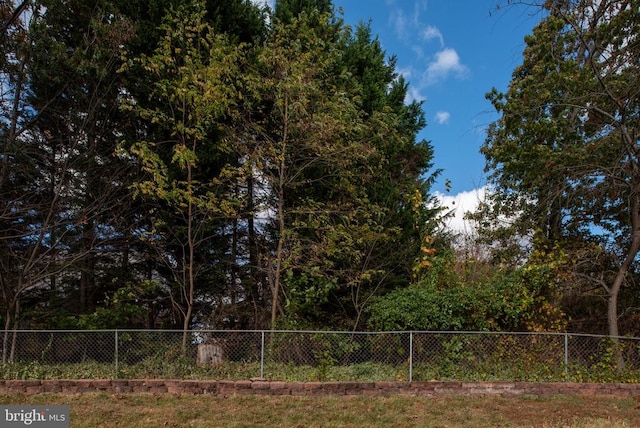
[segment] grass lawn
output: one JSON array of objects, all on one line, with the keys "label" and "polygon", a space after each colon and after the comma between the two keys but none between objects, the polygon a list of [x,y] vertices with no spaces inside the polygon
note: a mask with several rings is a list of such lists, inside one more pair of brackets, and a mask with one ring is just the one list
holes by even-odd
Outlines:
[{"label": "grass lawn", "polygon": [[103,394],[73,395],[49,394],[35,395],[0,395],[0,404],[65,404],[71,407],[71,427],[223,427],[227,428],[242,427],[401,427],[566,427],[607,428],[640,426],[640,410],[637,399],[595,396],[517,397],[443,397],[432,398],[400,396],[378,397],[352,397],[236,396],[225,398],[204,395],[190,396],[139,394]]}]

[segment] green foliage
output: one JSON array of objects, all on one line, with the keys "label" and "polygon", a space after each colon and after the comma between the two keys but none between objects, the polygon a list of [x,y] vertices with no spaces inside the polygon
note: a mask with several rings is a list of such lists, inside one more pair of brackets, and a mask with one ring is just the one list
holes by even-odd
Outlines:
[{"label": "green foliage", "polygon": [[301,14],[308,14],[310,15],[318,12],[322,14],[333,13],[333,5],[331,0],[277,0],[275,3],[274,18],[281,22],[290,23],[295,19],[299,19]]},{"label": "green foliage", "polygon": [[[233,48],[223,35],[216,34],[204,20],[206,11],[202,2],[194,2],[190,5],[178,8],[172,16],[168,17],[163,28],[165,35],[153,55],[130,59],[131,64],[138,62],[155,80],[154,87],[148,97],[158,102],[150,108],[141,106],[134,100],[123,107],[169,133],[171,148],[169,158],[155,141],[134,141],[129,152],[140,160],[143,169],[151,178],[136,184],[136,189],[143,194],[171,202],[179,211],[191,204],[205,212],[228,215],[233,212],[233,200],[215,197],[220,191],[216,187],[227,177],[227,171],[221,169],[218,176],[207,177],[207,181],[200,182],[193,171],[200,163],[211,162],[205,155],[217,157],[229,151],[229,147],[218,136],[215,148],[201,146],[213,143],[207,139],[214,137],[223,125],[222,120],[230,114],[231,108],[238,98],[236,84],[239,50]],[[128,64],[121,71],[126,71]]]},{"label": "green foliage", "polygon": [[[551,246],[558,242],[571,243],[569,250],[580,252],[597,243],[605,248],[614,266],[601,267],[588,275],[576,270],[576,275],[587,289],[602,288],[608,296],[607,322],[611,336],[618,336],[618,295],[634,270],[640,245],[640,236],[636,232],[640,226],[638,134],[640,94],[636,89],[639,82],[638,63],[628,59],[638,57],[637,45],[633,42],[640,18],[639,9],[616,2],[547,2],[544,6],[549,12],[526,39],[522,65],[516,68],[507,93],[492,91],[488,96],[502,117],[490,126],[485,144],[482,148],[495,192],[487,211],[492,222],[483,232],[496,241],[512,238],[512,243],[537,234],[546,238],[533,244]],[[503,227],[505,215],[511,217],[508,228]]]},{"label": "green foliage", "polygon": [[[126,164],[110,156],[116,144],[115,132],[123,123],[116,106],[122,82],[117,73],[120,46],[130,40],[133,30],[131,22],[119,14],[109,1],[96,1],[91,6],[81,1],[19,2],[23,14],[13,21],[15,27],[2,35],[3,53],[2,80],[12,88],[3,94],[2,131],[3,160],[0,169],[0,196],[3,206],[11,207],[0,216],[3,232],[0,241],[2,255],[0,281],[3,285],[1,306],[6,327],[13,323],[12,318],[53,319],[64,309],[76,313],[88,313],[102,295],[113,291],[113,283],[104,277],[111,275],[117,285],[122,284],[124,273],[114,271],[116,257],[104,249],[118,241],[115,231],[119,219],[127,218],[130,208],[126,192],[113,183],[128,182]],[[2,3],[3,13],[11,13],[9,9],[19,4],[11,1]],[[11,66],[3,61],[10,59]]]},{"label": "green foliage", "polygon": [[489,325],[480,320],[475,324],[471,316],[475,315],[477,309],[481,309],[471,294],[460,288],[441,290],[429,285],[418,285],[394,291],[376,301],[370,308],[371,315],[369,321],[370,325],[373,329],[390,330],[473,330],[477,329],[482,330],[488,329]]},{"label": "green foliage", "polygon": [[84,330],[124,328],[135,324],[138,320],[143,319],[147,313],[147,307],[143,303],[146,297],[151,296],[156,297],[162,295],[160,288],[156,282],[152,281],[146,281],[139,284],[130,284],[126,287],[120,288],[111,296],[107,296],[102,304],[93,313],[82,315],[77,318],[76,328]]},{"label": "green foliage", "polygon": [[[215,33],[210,23],[205,20],[206,4],[200,0],[179,6],[166,17],[162,28],[164,34],[153,54],[129,59],[122,71],[138,63],[153,81],[152,90],[147,94],[149,103],[140,103],[132,98],[123,108],[134,113],[167,139],[161,142],[144,140],[132,141],[128,150],[123,143],[122,156],[137,159],[147,177],[133,185],[138,195],[168,207],[153,216],[152,235],[157,246],[179,289],[176,301],[180,302],[184,331],[192,321],[197,283],[209,261],[195,258],[198,253],[207,251],[212,237],[208,236],[217,219],[235,217],[239,203],[233,191],[238,173],[225,133],[226,122],[233,116],[235,106],[240,99],[238,64],[242,56],[242,45],[234,46],[224,35]],[[182,347],[186,349],[186,332]]]},{"label": "green foliage", "polygon": [[510,331],[517,330],[562,330],[564,317],[549,301],[549,289],[553,288],[554,274],[552,266],[545,264],[528,264],[521,268],[510,271],[499,271],[475,284],[467,284],[462,282],[453,268],[450,256],[431,257],[422,278],[415,284],[406,288],[395,290],[374,302],[370,309],[370,327],[379,330],[475,331],[494,330]]},{"label": "green foliage", "polygon": [[[269,311],[287,325],[326,326],[359,329],[366,324],[366,309],[374,297],[411,283],[425,236],[433,236],[435,211],[428,208],[433,152],[431,144],[416,137],[426,123],[420,103],[404,104],[409,84],[395,71],[395,62],[365,24],[352,31],[335,15],[331,0],[278,1],[272,12],[249,1],[103,0],[95,2],[49,0],[24,3],[33,25],[14,24],[2,42],[8,54],[0,65],[14,83],[7,88],[15,98],[15,112],[7,111],[3,129],[17,126],[13,137],[8,134],[0,171],[0,195],[8,208],[2,216],[2,315],[7,326],[15,322],[34,327],[98,328],[184,324],[185,331],[192,319],[207,325],[257,328],[266,326]],[[143,289],[149,277],[163,286]],[[1,6],[8,13],[15,2]]]},{"label": "green foliage", "polygon": [[[541,349],[539,353],[527,353],[513,349],[508,353],[491,355],[481,358],[468,353],[460,355],[455,352],[462,342],[454,341],[449,348],[448,356],[453,359],[443,358],[436,362],[415,362],[413,366],[413,381],[493,381],[611,383],[640,383],[640,373],[634,369],[617,370],[614,355],[609,362],[598,366],[573,364],[565,369],[562,365],[544,358],[547,349]],[[131,365],[121,364],[116,372],[114,365],[88,361],[80,364],[45,364],[40,362],[0,364],[0,378],[7,380],[54,379],[145,379],[246,380],[260,375],[260,364],[256,362],[228,362],[215,366],[197,366],[193,360],[180,357],[171,360],[159,355]],[[397,364],[367,362],[342,365],[330,361],[322,366],[286,364],[267,362],[264,367],[264,373],[267,379],[294,382],[321,381],[407,381],[409,369],[407,363]]]},{"label": "green foliage", "polygon": [[[268,278],[272,292],[272,326],[282,300],[285,316],[305,322],[321,324],[329,318],[340,325],[357,326],[370,297],[378,292],[385,292],[399,282],[407,281],[407,261],[416,257],[416,225],[421,225],[423,211],[410,209],[406,197],[426,193],[421,177],[432,153],[416,144],[413,125],[422,124],[420,111],[408,111],[383,89],[370,96],[378,99],[362,103],[361,92],[394,85],[393,65],[384,64],[384,54],[366,32],[353,40],[325,8],[311,3],[282,4],[276,8],[276,15],[295,6],[302,9],[274,21],[273,29],[257,53],[258,64],[254,97],[247,104],[261,107],[246,115],[253,119],[246,138],[245,157],[250,173],[259,176],[270,197],[253,201],[274,213],[269,225],[273,237],[268,245],[271,257],[265,261],[262,274]],[[369,65],[386,72],[368,76]]]}]

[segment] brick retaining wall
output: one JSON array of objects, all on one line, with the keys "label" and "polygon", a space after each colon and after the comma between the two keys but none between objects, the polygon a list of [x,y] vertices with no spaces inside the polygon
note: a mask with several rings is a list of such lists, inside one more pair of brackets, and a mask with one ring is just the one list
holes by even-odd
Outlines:
[{"label": "brick retaining wall", "polygon": [[219,396],[229,396],[242,394],[261,395],[297,395],[308,396],[331,395],[386,395],[399,394],[419,396],[456,395],[533,395],[537,396],[554,395],[607,395],[640,397],[640,384],[610,383],[541,383],[519,382],[288,382],[255,380],[237,381],[159,380],[0,380],[0,394],[81,393],[103,392],[110,393],[209,394]]}]

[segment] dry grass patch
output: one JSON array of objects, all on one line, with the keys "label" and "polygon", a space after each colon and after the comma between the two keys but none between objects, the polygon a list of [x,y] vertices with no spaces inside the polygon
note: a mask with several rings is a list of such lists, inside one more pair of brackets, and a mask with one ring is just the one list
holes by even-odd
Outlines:
[{"label": "dry grass patch", "polygon": [[79,395],[44,394],[40,395],[0,395],[0,404],[68,404],[71,410],[71,427],[223,427],[227,428],[270,427],[344,427],[469,427],[585,427],[590,428],[633,427],[640,426],[640,411],[636,400],[629,398],[581,396],[533,397],[416,397],[400,396],[378,397],[345,397],[341,396],[307,397],[281,396],[234,396],[227,398],[203,395],[189,396],[138,394],[85,394]]}]

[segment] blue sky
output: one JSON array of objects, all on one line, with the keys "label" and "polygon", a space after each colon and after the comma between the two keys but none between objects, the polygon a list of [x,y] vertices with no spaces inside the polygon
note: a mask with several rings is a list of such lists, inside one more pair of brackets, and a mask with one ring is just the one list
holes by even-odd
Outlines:
[{"label": "blue sky", "polygon": [[487,125],[498,118],[492,106],[484,97],[493,87],[506,91],[513,69],[521,63],[525,35],[529,33],[540,18],[535,9],[518,6],[496,7],[497,3],[506,4],[506,0],[334,0],[334,5],[343,9],[345,22],[354,26],[360,21],[371,21],[372,32],[377,35],[388,55],[397,55],[397,69],[410,83],[409,97],[422,102],[428,124],[419,137],[431,141],[435,151],[434,165],[444,170],[433,190],[445,193],[445,181],[451,182],[450,195],[473,191],[485,185],[484,158],[478,150],[484,141]]},{"label": "blue sky", "polygon": [[334,5],[342,8],[344,21],[352,26],[361,21],[370,22],[373,34],[377,35],[387,54],[397,56],[397,69],[409,82],[409,99],[422,101],[428,126],[420,133],[420,138],[430,141],[434,148],[434,167],[443,170],[433,189],[441,203],[452,215],[446,219],[446,226],[455,232],[473,234],[474,226],[464,219],[465,212],[473,211],[485,196],[486,175],[484,171],[485,161],[479,150],[485,139],[487,126],[499,117],[484,95],[494,87],[501,91],[507,90],[513,70],[522,62],[522,55],[525,45],[524,38],[541,19],[540,10],[523,6],[505,6],[507,0],[334,0]]},{"label": "blue sky", "polygon": [[[499,117],[484,95],[494,87],[501,91],[507,90],[513,70],[521,63],[525,37],[541,18],[540,9],[523,6],[506,6],[508,0],[332,0],[337,9],[341,7],[346,24],[354,26],[361,22],[370,22],[372,33],[378,37],[388,56],[395,55],[397,59],[397,71],[410,83],[408,101],[417,100],[423,102],[427,126],[420,134],[420,138],[430,141],[434,148],[434,168],[443,170],[432,190],[439,196],[443,205],[455,211],[455,216],[448,225],[461,232],[467,228],[462,219],[465,211],[472,211],[483,197],[486,180],[484,156],[478,151],[485,140],[487,126]],[[252,0],[272,7],[275,0]]]}]

